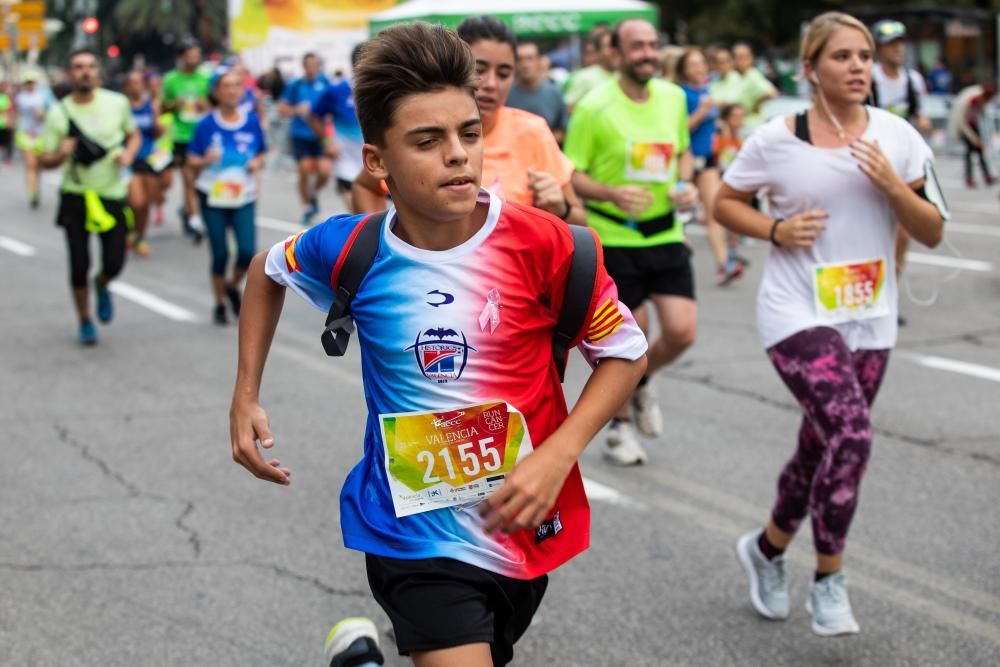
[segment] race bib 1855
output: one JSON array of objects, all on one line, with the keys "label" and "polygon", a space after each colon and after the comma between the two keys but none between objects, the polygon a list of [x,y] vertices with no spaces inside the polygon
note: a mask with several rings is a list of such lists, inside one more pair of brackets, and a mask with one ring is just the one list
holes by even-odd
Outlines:
[{"label": "race bib 1855", "polygon": [[814,302],[817,316],[824,324],[835,324],[855,320],[868,319],[890,315],[891,310],[884,290],[887,264],[883,258],[842,263],[814,265]]},{"label": "race bib 1855", "polygon": [[385,451],[385,466],[397,518],[437,509],[480,501],[503,484],[505,478],[515,465],[532,451],[532,444],[523,415],[503,400],[432,412],[385,414],[379,416]]}]

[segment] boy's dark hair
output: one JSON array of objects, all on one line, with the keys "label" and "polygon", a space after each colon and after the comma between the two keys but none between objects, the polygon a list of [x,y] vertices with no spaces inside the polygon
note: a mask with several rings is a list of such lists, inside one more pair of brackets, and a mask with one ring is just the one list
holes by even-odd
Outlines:
[{"label": "boy's dark hair", "polygon": [[70,53],[66,61],[68,67],[70,66],[75,58],[81,55],[91,55],[100,65],[100,58],[95,50],[88,47],[82,47],[74,50]]},{"label": "boy's dark hair", "polygon": [[391,27],[372,38],[362,50],[355,72],[354,98],[359,122],[366,142],[384,146],[385,131],[392,125],[395,112],[404,98],[416,94],[435,92],[453,87],[462,89],[474,98],[476,86],[475,62],[469,47],[456,33],[444,27],[415,22]]},{"label": "boy's dark hair", "polygon": [[495,16],[489,15],[482,15],[464,19],[457,27],[456,31],[461,38],[471,46],[480,41],[490,40],[508,44],[511,48],[516,58],[517,40],[510,26]]},{"label": "boy's dark hair", "polygon": [[359,61],[366,43],[367,42],[361,42],[353,47],[350,56],[350,60],[352,68],[356,67]]}]

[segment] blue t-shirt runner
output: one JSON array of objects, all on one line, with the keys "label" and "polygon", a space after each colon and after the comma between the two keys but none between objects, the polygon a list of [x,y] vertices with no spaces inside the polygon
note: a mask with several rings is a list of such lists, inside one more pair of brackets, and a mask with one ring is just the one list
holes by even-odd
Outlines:
[{"label": "blue t-shirt runner", "polygon": [[238,120],[234,122],[225,122],[217,110],[199,121],[187,150],[195,155],[204,156],[213,148],[219,151],[220,158],[207,166],[200,172],[195,183],[196,189],[207,196],[209,205],[231,209],[256,200],[256,180],[247,169],[248,162],[267,150],[266,140],[259,120],[255,114],[240,110]]},{"label": "blue t-shirt runner", "polygon": [[[321,74],[310,81],[304,77],[295,80],[285,87],[281,99],[294,108],[303,103],[307,103],[311,109],[315,103],[332,84]],[[317,137],[310,126],[307,116],[294,115],[291,125],[291,136],[295,139],[300,139],[312,141],[321,141],[322,137]]]},{"label": "blue t-shirt runner", "polygon": [[[697,126],[690,128],[690,144],[693,156],[707,160],[711,157],[714,137],[717,131],[716,124],[719,114],[718,108],[712,108],[704,118]],[[708,86],[693,87],[686,84],[680,84],[686,96],[688,116],[692,115],[698,108],[702,98],[710,94]]]},{"label": "blue t-shirt runner", "polygon": [[336,167],[336,178],[340,181],[352,182],[362,168],[361,153],[364,142],[359,121],[356,114],[351,84],[347,81],[342,81],[328,87],[320,97],[313,102],[312,115],[324,120],[327,116],[332,117],[336,139],[340,148],[340,154]]}]

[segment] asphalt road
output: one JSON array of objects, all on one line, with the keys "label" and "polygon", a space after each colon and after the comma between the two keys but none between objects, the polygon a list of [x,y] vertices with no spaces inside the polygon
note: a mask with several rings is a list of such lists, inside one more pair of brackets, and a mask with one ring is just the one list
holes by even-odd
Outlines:
[{"label": "asphalt road", "polygon": [[[152,232],[153,258],[131,258],[118,286],[116,319],[93,350],[76,345],[61,232],[53,226],[56,186],[48,176],[40,211],[29,211],[18,168],[0,166],[0,266],[5,283],[0,300],[0,453],[0,666],[319,665],[325,632],[342,616],[365,614],[387,628],[387,620],[369,596],[361,555],[342,548],[337,503],[340,483],[360,455],[364,411],[356,355],[337,361],[324,357],[318,341],[323,316],[290,296],[268,368],[262,398],[278,440],[278,456],[295,470],[292,487],[281,488],[254,480],[230,460],[227,412],[235,365],[236,329],[211,325],[207,250],[182,239],[175,215]],[[812,636],[802,605],[813,566],[808,528],[790,551],[794,611],[787,623],[764,622],[753,615],[733,549],[736,537],[764,522],[778,471],[794,446],[799,413],[756,342],[753,302],[766,247],[759,243],[745,249],[754,262],[748,277],[727,289],[715,288],[703,236],[693,235],[699,284],[700,329],[697,343],[681,362],[656,380],[668,423],[665,436],[648,444],[652,462],[642,469],[614,469],[601,461],[599,441],[582,457],[593,506],[593,548],[553,575],[546,601],[514,657],[518,666],[693,665],[995,665],[1000,663],[1000,247],[997,192],[962,190],[957,162],[943,158],[939,167],[955,213],[947,235],[952,247],[918,251],[906,275],[916,298],[937,297],[933,306],[921,307],[904,298],[905,327],[874,413],[877,438],[847,556],[852,598],[863,633],[853,638],[823,639]],[[271,245],[295,230],[298,207],[290,174],[271,171],[260,204],[260,247]],[[575,356],[566,387],[572,397],[582,388],[584,364]],[[325,212],[338,212],[341,203],[331,191],[322,198]],[[403,665],[384,636],[390,665]]]}]

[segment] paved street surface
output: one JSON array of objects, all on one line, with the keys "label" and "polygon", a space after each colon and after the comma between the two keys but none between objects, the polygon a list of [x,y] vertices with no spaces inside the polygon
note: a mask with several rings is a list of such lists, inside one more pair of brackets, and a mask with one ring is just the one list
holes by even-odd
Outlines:
[{"label": "paved street surface", "polygon": [[[172,197],[166,224],[152,230],[153,258],[131,257],[117,288],[115,320],[94,350],[77,346],[62,233],[54,227],[55,177],[49,174],[40,211],[29,211],[18,167],[0,167],[0,262],[5,280],[0,301],[0,452],[0,666],[319,666],[325,633],[341,616],[370,615],[384,629],[388,620],[369,597],[362,556],[341,547],[337,493],[347,472],[360,456],[364,410],[356,348],[344,361],[325,358],[318,340],[324,318],[290,294],[265,377],[262,399],[278,441],[277,456],[293,469],[293,485],[283,488],[257,481],[231,461],[227,415],[235,365],[237,328],[212,325],[207,252],[181,237]],[[715,288],[704,236],[693,234],[699,284],[700,330],[695,348],[656,381],[668,421],[666,436],[648,444],[652,462],[641,469],[615,469],[602,462],[598,440],[582,458],[594,508],[592,549],[553,575],[543,609],[516,651],[515,666],[998,665],[1000,657],[1000,208],[996,191],[962,190],[958,162],[946,158],[939,166],[955,214],[946,236],[954,247],[915,251],[907,275],[914,297],[937,300],[928,308],[904,298],[905,327],[874,413],[877,437],[847,555],[852,598],[863,633],[853,638],[820,639],[811,634],[803,604],[813,566],[808,528],[789,552],[794,611],[786,623],[762,621],[752,613],[733,548],[737,537],[765,521],[779,470],[794,446],[799,413],[759,347],[754,326],[754,297],[767,247],[760,242],[745,249],[753,263],[747,279],[727,289]],[[259,247],[264,248],[295,231],[299,211],[291,175],[270,170],[259,209]],[[572,399],[583,385],[584,363],[575,355],[566,388]],[[324,211],[335,214],[342,205],[332,191],[323,197]],[[384,636],[390,665],[405,665]]]}]

